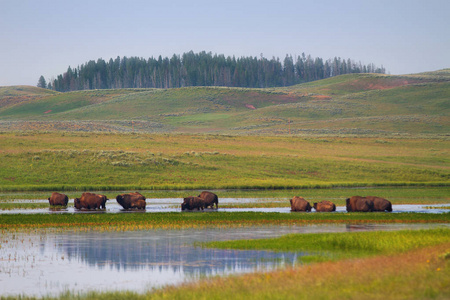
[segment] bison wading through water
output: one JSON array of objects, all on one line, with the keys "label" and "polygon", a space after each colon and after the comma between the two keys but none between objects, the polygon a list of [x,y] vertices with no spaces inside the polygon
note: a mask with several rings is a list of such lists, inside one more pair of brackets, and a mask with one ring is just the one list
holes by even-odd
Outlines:
[{"label": "bison wading through water", "polygon": [[303,211],[310,212],[311,210],[311,206],[309,202],[307,201],[302,197],[294,196],[290,201],[291,207],[291,211]]},{"label": "bison wading through water", "polygon": [[314,203],[313,205],[314,209],[318,212],[332,212],[336,211],[336,205],[333,203],[329,201],[320,201],[322,202]]},{"label": "bison wading through water", "polygon": [[75,198],[74,201],[74,205],[76,209],[98,209],[102,208],[104,209],[106,208],[105,204],[108,199],[105,195],[103,195],[92,193],[84,192],[80,198]]},{"label": "bison wading through water", "polygon": [[207,208],[210,206],[212,209],[214,206],[215,203],[216,209],[218,209],[218,196],[212,192],[204,191],[197,197],[204,199],[205,203],[205,208]]},{"label": "bison wading through water", "polygon": [[392,212],[392,205],[390,201],[386,199],[380,197],[372,196],[366,196],[366,200],[367,199],[373,202],[373,211],[380,211],[384,212],[385,211]]},{"label": "bison wading through water", "polygon": [[145,209],[146,207],[146,199],[143,195],[138,192],[134,192],[134,193],[121,194],[116,196],[116,199],[119,204],[126,210],[131,209]]},{"label": "bison wading through water", "polygon": [[56,192],[52,192],[51,196],[48,199],[50,206],[67,206],[69,200],[67,195],[60,193]]},{"label": "bison wading through water", "polygon": [[181,205],[181,207],[182,211],[187,210],[191,210],[195,209],[200,210],[200,208],[203,210],[205,206],[205,202],[203,198],[191,196],[190,197],[186,197]]},{"label": "bison wading through water", "polygon": [[374,206],[373,201],[370,200],[364,197],[358,196],[352,196],[351,198],[347,198],[346,201],[346,206],[347,212],[371,212],[374,210]]}]

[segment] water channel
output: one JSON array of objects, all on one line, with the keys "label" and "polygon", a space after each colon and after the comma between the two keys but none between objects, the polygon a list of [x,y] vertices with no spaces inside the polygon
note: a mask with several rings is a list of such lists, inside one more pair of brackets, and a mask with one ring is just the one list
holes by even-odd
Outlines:
[{"label": "water channel", "polygon": [[[261,198],[221,198],[218,211],[227,212],[269,212],[290,213],[290,207],[255,208],[251,207],[239,208],[221,208],[220,205],[233,204],[245,204],[263,202],[267,199]],[[160,199],[146,199],[147,203],[145,213],[164,212],[181,212],[180,206],[183,200],[180,198],[162,198]],[[431,209],[429,205],[393,205],[393,213],[407,212],[430,213],[439,213],[448,212],[449,204],[433,204]],[[73,199],[70,199],[67,209],[52,210],[45,208],[38,209],[34,208],[26,209],[16,209],[0,210],[0,214],[15,214],[58,213],[96,213],[92,211],[79,211],[74,208],[73,203]],[[121,206],[117,203],[115,199],[109,199],[106,204],[106,209],[101,211],[97,211],[97,213],[134,213],[137,211],[124,211]],[[14,200],[13,203],[44,203],[48,204],[48,200],[44,199],[36,200],[27,200]],[[346,212],[345,206],[337,206],[336,213],[342,213]],[[205,211],[212,211],[211,208]]]}]

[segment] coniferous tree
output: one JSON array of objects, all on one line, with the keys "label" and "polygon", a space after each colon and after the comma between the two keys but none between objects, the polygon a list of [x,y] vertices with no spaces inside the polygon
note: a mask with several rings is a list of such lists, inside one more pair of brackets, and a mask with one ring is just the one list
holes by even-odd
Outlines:
[{"label": "coniferous tree", "polygon": [[43,88],[47,88],[47,84],[45,78],[41,75],[38,81],[37,86],[38,87]]}]

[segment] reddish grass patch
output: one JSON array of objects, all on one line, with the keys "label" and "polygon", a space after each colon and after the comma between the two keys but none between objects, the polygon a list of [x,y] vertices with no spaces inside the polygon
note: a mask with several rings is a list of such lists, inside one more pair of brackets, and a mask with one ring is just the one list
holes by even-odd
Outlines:
[{"label": "reddish grass patch", "polygon": [[347,84],[351,89],[358,90],[384,90],[389,89],[423,82],[423,80],[419,80],[399,78],[373,78],[369,80],[365,80],[364,78],[353,80],[353,81]]},{"label": "reddish grass patch", "polygon": [[315,95],[311,97],[314,99],[312,100],[328,100],[332,99],[332,97],[325,95]]}]

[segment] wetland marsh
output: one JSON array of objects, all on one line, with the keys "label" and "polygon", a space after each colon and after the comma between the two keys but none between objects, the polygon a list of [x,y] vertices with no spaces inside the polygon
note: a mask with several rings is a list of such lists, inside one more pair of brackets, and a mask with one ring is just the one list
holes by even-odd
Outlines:
[{"label": "wetland marsh", "polygon": [[[2,296],[53,297],[91,293],[125,293],[130,292],[143,295],[166,286],[192,283],[219,275],[225,276],[259,272],[265,273],[290,268],[297,268],[303,264],[332,259],[328,254],[320,254],[317,249],[303,250],[298,246],[288,250],[277,249],[286,242],[273,242],[279,246],[269,249],[228,249],[216,243],[237,240],[247,241],[260,239],[281,238],[287,234],[318,234],[335,233],[362,233],[370,231],[386,231],[436,229],[450,229],[450,216],[445,188],[423,188],[420,194],[416,188],[407,189],[401,188],[394,189],[378,188],[377,192],[401,195],[424,194],[429,196],[415,201],[422,204],[393,204],[394,213],[345,213],[345,206],[338,206],[337,211],[332,213],[292,213],[285,198],[219,198],[219,209],[208,209],[204,211],[181,212],[180,207],[181,198],[149,198],[145,211],[124,211],[114,199],[108,201],[105,210],[93,211],[75,211],[71,198],[68,207],[60,210],[49,209],[48,201],[39,197],[44,194],[3,193],[1,203],[12,205],[12,209],[0,210],[1,247],[0,252],[0,288]],[[335,190],[318,190],[319,198],[331,199],[354,189]],[[226,195],[238,195],[238,191],[222,191]],[[393,202],[404,203],[404,199],[394,197]],[[314,191],[304,190],[305,194],[312,195]]]},{"label": "wetland marsh", "polygon": [[232,240],[271,238],[293,233],[336,233],[341,232],[388,231],[406,229],[450,228],[448,224],[376,224],[356,225],[336,224],[285,226],[259,226],[250,228],[227,228],[163,230],[110,231],[106,232],[45,229],[22,231],[2,231],[0,254],[0,288],[3,296],[13,296],[24,295],[37,297],[50,296],[56,297],[67,292],[74,294],[92,292],[132,291],[138,293],[144,293],[154,288],[194,281],[206,277],[267,271],[296,266],[301,262],[301,257],[316,252],[295,250],[285,251],[257,250],[235,250],[199,247],[197,243]]}]

